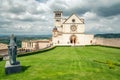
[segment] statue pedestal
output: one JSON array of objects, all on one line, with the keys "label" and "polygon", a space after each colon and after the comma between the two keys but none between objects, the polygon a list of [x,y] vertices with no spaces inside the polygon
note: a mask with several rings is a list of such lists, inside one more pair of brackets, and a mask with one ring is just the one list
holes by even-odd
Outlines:
[{"label": "statue pedestal", "polygon": [[9,61],[6,61],[5,68],[5,74],[9,74],[16,73],[20,72],[21,70],[20,62],[16,62],[18,63],[14,65],[11,65]]}]

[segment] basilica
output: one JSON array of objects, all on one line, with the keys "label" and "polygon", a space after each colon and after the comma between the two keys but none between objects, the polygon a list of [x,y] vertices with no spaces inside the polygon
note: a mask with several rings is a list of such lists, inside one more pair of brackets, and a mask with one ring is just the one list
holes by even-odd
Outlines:
[{"label": "basilica", "polygon": [[85,32],[85,26],[84,19],[83,19],[79,17],[75,14],[73,14],[67,18],[63,18],[62,15],[63,12],[61,11],[54,11],[54,26],[55,26],[52,31],[52,38],[50,39],[45,40],[47,39],[40,40],[42,39],[38,40],[32,40],[22,41],[22,47],[23,49],[36,50],[40,49],[47,48],[52,45],[53,46],[77,46],[88,45],[92,45],[94,42],[94,35],[88,34],[83,33]]},{"label": "basilica", "polygon": [[52,35],[52,41],[53,45],[77,45],[75,46],[79,45],[77,46],[86,45],[92,45],[93,39],[94,39],[94,35],[90,34],[86,34],[84,33],[85,31],[85,24],[84,19],[81,18],[75,14],[73,14],[67,18],[63,18],[62,15],[63,12],[61,11],[54,11],[54,25],[55,27],[53,28]]}]

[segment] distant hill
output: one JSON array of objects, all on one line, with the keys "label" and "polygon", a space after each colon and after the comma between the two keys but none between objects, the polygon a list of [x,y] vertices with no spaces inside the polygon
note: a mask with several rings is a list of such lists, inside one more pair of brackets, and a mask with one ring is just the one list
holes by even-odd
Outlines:
[{"label": "distant hill", "polygon": [[120,38],[120,33],[109,33],[105,34],[95,34],[94,38],[95,37],[99,37],[104,38]]}]

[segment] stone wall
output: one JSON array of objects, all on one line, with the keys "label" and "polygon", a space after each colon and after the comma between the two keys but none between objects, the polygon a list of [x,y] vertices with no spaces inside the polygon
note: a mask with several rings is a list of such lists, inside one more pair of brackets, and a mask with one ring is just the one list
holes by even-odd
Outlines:
[{"label": "stone wall", "polygon": [[116,47],[120,47],[120,38],[95,38],[93,44],[96,45],[100,45],[109,46]]},{"label": "stone wall", "polygon": [[42,40],[34,40],[26,41],[22,41],[22,48],[25,49],[35,50],[40,49],[46,48],[50,46],[50,40],[44,39]]},{"label": "stone wall", "polygon": [[1,43],[0,44],[0,50],[7,49],[8,47],[7,46],[9,45]]}]

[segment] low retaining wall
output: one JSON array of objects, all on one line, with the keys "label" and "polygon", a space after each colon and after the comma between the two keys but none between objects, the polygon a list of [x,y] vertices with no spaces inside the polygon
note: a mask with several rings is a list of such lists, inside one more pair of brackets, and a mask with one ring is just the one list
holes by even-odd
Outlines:
[{"label": "low retaining wall", "polygon": [[31,55],[44,52],[51,50],[55,48],[56,48],[56,46],[53,46],[46,48],[34,51],[30,52],[22,53],[18,53],[17,56],[19,57]]},{"label": "low retaining wall", "polygon": [[97,45],[110,46],[115,47],[120,47],[120,38],[95,38],[94,41],[94,43],[92,44]]}]

